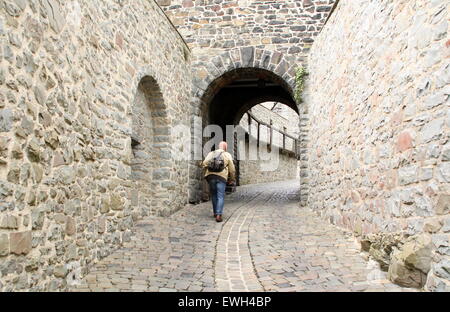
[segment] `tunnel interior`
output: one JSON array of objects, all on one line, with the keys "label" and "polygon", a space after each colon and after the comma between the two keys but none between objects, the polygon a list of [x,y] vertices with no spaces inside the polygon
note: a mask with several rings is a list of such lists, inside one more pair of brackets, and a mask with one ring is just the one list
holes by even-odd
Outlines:
[{"label": "tunnel interior", "polygon": [[[223,141],[228,137],[227,129],[226,125],[238,125],[244,114],[254,106],[266,102],[278,102],[286,105],[299,114],[299,110],[293,96],[293,90],[283,79],[272,72],[264,69],[254,68],[240,68],[226,73],[212,82],[205,94],[203,101],[205,109],[203,111],[204,126],[213,124],[221,127],[224,136]],[[237,159],[238,148],[236,140],[233,142],[229,142],[229,150],[233,155],[234,159]],[[239,160],[235,161],[237,181],[237,185],[239,185]]]},{"label": "tunnel interior", "polygon": [[246,68],[231,71],[225,74],[212,83],[206,95],[206,103],[208,103],[208,115],[205,116],[209,124],[215,124],[221,126],[226,136],[226,125],[236,125],[244,114],[252,107],[259,104],[270,101],[282,103],[290,107],[298,114],[298,108],[292,94],[292,90],[282,78],[271,72],[263,69],[251,68]]}]

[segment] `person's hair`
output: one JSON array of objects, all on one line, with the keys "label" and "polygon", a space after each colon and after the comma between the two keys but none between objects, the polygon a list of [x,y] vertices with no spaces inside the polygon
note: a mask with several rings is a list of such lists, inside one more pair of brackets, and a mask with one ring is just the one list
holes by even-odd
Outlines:
[{"label": "person's hair", "polygon": [[222,150],[227,151],[227,148],[228,146],[226,142],[223,141],[219,143],[219,149],[224,149]]}]

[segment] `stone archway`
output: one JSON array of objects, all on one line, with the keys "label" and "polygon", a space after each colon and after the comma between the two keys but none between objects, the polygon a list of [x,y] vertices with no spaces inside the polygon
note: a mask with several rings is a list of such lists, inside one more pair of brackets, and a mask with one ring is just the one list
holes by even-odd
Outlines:
[{"label": "stone archway", "polygon": [[[284,55],[280,52],[260,49],[253,47],[245,47],[230,50],[213,58],[207,63],[199,61],[193,63],[194,72],[192,96],[192,115],[201,119],[204,125],[221,120],[222,123],[234,124],[237,115],[242,114],[244,110],[249,108],[266,100],[275,100],[288,105],[301,115],[307,110],[297,104],[294,99],[296,69],[301,65],[297,63],[295,57]],[[254,94],[247,93],[247,97],[236,105],[240,107],[239,113],[233,109],[226,114],[215,114],[219,117],[214,117],[209,108],[212,102],[225,87],[237,82],[240,78],[254,79],[256,83],[263,82],[272,84],[274,88],[270,91],[266,90],[254,90]],[[190,175],[189,198],[190,202],[200,202],[201,196],[202,175],[194,160],[190,166]],[[194,142],[198,143],[203,138],[194,138]],[[225,107],[227,103],[223,103],[216,106]],[[307,136],[306,131],[302,131],[302,135]],[[193,130],[192,135],[196,136]]]},{"label": "stone archway", "polygon": [[227,72],[212,82],[202,98],[201,109],[205,123],[222,125],[229,124],[235,124],[235,119],[257,104],[272,100],[285,104],[298,113],[298,107],[293,97],[289,86],[282,78],[271,71],[259,68],[239,68]]},{"label": "stone archway", "polygon": [[158,84],[155,79],[150,76],[144,76],[139,82],[132,108],[132,123],[131,146],[132,151],[131,168],[131,177],[133,185],[132,189],[131,202],[134,212],[141,216],[146,216],[152,214],[160,214],[162,206],[164,206],[164,200],[167,200],[169,195],[163,184],[170,180],[170,172],[171,164],[169,122],[167,114],[167,108],[164,102],[163,95]]},{"label": "stone archway", "polygon": [[297,63],[296,58],[290,55],[285,55],[279,52],[261,49],[253,47],[245,47],[230,50],[212,58],[208,63],[201,61],[194,62],[192,67],[194,71],[193,77],[193,102],[194,114],[199,115],[201,100],[211,92],[210,85],[215,81],[226,73],[237,69],[248,68],[263,69],[269,71],[278,76],[286,83],[286,86],[292,95],[295,88],[295,74],[297,67],[301,65]]}]

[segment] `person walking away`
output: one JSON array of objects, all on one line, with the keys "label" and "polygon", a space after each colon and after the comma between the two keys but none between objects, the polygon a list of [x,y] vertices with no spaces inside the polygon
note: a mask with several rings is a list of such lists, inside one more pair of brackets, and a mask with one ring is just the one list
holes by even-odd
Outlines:
[{"label": "person walking away", "polygon": [[217,222],[221,222],[223,221],[222,217],[224,208],[224,200],[227,181],[234,184],[235,178],[235,168],[232,157],[227,151],[227,142],[221,142],[218,149],[209,153],[201,164],[202,168],[206,169],[205,177],[209,185],[211,196],[214,216]]}]

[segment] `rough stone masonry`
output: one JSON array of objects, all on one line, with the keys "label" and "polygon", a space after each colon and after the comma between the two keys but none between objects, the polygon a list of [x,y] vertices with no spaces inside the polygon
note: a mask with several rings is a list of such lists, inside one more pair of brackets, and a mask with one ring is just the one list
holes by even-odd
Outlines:
[{"label": "rough stone masonry", "polygon": [[196,58],[202,58],[207,60],[213,56],[234,48],[251,46],[262,47],[285,54],[292,55],[300,59],[305,57],[311,48],[314,38],[320,31],[330,11],[335,0],[285,0],[281,1],[271,0],[158,0],[159,3],[190,46]]},{"label": "rough stone masonry", "polygon": [[401,0],[397,1],[363,1],[341,1],[322,32],[316,39],[309,57],[309,76],[307,103],[310,114],[309,139],[309,206],[332,223],[352,230],[358,235],[373,234],[362,239],[370,245],[365,247],[388,268],[391,280],[406,285],[418,287],[425,285],[428,291],[450,291],[450,99],[450,58],[449,23],[450,3],[446,1]]},{"label": "rough stone masonry", "polygon": [[[169,129],[179,124],[189,126],[188,103],[190,85],[189,48],[154,1],[115,1],[1,0],[0,5],[0,290],[8,291],[19,290],[45,291],[64,290],[67,285],[78,281],[87,271],[88,265],[108,255],[123,242],[129,240],[133,223],[147,214],[167,215],[183,206],[187,201],[186,188],[188,173],[186,166],[170,158],[174,142]],[[141,180],[142,172],[152,177],[151,182]],[[144,135],[137,131],[142,123],[146,125]],[[150,163],[140,168],[140,161],[150,159]]]}]

